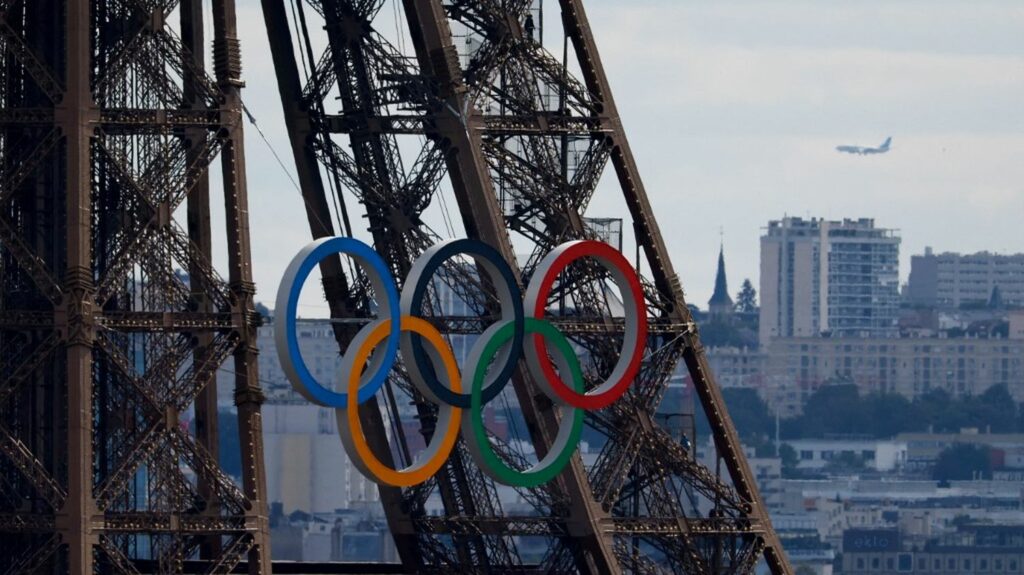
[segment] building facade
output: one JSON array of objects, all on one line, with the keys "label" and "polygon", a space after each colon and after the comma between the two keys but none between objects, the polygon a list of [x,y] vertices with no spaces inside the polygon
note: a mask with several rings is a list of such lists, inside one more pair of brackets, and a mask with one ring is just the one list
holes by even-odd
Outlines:
[{"label": "building facade", "polygon": [[899,300],[898,277],[898,256],[900,239],[893,230],[875,227],[873,219],[833,221],[788,217],[770,223],[761,239],[760,318],[760,339],[763,344],[776,337],[808,337],[826,333],[836,336],[859,336],[890,337],[896,335]]},{"label": "building facade", "polygon": [[[1024,339],[1006,338],[844,338],[775,338],[764,351],[764,372],[762,381],[783,383],[797,393],[787,393],[783,396],[802,402],[821,385],[831,382],[854,383],[862,393],[897,393],[912,399],[935,389],[942,389],[954,396],[979,395],[994,385],[1006,385],[1015,401],[1024,401]],[[770,404],[775,394],[767,391],[763,395]]]},{"label": "building facade", "polygon": [[913,305],[948,308],[985,305],[992,300],[993,293],[998,286],[998,296],[1002,304],[1009,306],[1024,306],[1024,254],[1005,255],[985,252],[971,254],[947,253],[935,254],[931,248],[926,248],[924,255],[912,255],[910,273],[905,295],[907,302]]},{"label": "building facade", "polygon": [[269,502],[280,504],[283,512],[329,513],[340,509],[379,508],[379,492],[375,483],[363,476],[347,456],[338,435],[335,410],[314,405],[300,399],[287,403],[278,399],[263,406],[263,436],[265,447],[267,494]]},{"label": "building facade", "polygon": [[707,348],[707,358],[718,385],[723,388],[737,387],[742,388],[758,388],[764,384],[766,368],[769,359],[761,348],[749,347],[718,346]]},{"label": "building facade", "polygon": [[968,525],[954,532],[919,543],[909,540],[896,530],[852,530],[845,532],[843,540],[842,573],[852,575],[895,575],[905,573],[930,574],[1002,574],[1006,573],[1021,574],[1024,570],[1024,525]]},{"label": "building facade", "polygon": [[1024,401],[1024,312],[1010,314],[1009,337],[845,338],[803,337],[776,338],[759,348],[714,347],[708,348],[708,360],[722,388],[741,387],[756,389],[769,406],[783,417],[791,417],[801,413],[803,402],[821,386],[830,383],[853,383],[861,393],[898,393],[911,400],[934,389],[942,389],[954,396],[979,395],[994,385],[1005,385],[1016,401]]},{"label": "building facade", "polygon": [[796,452],[798,459],[798,468],[807,469],[821,469],[840,462],[859,462],[866,469],[882,472],[892,472],[903,468],[907,461],[907,443],[902,441],[871,439],[799,439],[786,441]]},{"label": "building facade", "polygon": [[894,439],[907,445],[907,464],[912,469],[926,469],[933,465],[944,450],[960,445],[972,445],[983,446],[992,450],[993,466],[1006,475],[1024,470],[1024,434],[1014,433],[986,433],[984,429],[966,428],[959,433],[901,433]]}]

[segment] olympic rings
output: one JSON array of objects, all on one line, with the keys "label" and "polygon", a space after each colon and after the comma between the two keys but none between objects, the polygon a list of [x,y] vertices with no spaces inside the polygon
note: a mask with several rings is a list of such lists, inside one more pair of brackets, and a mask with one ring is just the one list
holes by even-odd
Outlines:
[{"label": "olympic rings", "polygon": [[[501,350],[500,360],[501,369],[494,373],[482,391],[483,403],[487,403],[499,394],[510,379],[523,349],[524,329],[524,310],[520,291],[514,274],[497,250],[481,242],[465,239],[447,241],[436,245],[425,252],[417,259],[409,274],[405,288],[402,293],[401,310],[403,315],[411,315],[419,313],[427,287],[434,273],[445,261],[458,254],[472,255],[487,273],[497,293],[501,305],[502,319],[513,322],[514,330],[509,347]],[[421,341],[404,332],[401,337],[401,350],[403,358],[410,358],[406,366],[410,377],[421,393],[436,396],[439,400],[457,407],[466,408],[470,406],[470,395],[453,393],[440,383],[427,362]],[[481,335],[481,340],[492,338],[499,324],[495,324]]]},{"label": "olympic rings", "polygon": [[[558,434],[544,458],[528,470],[520,471],[506,465],[491,447],[483,421],[483,404],[481,388],[488,362],[501,346],[513,336],[513,326],[505,323],[490,340],[480,338],[486,344],[477,352],[478,345],[473,347],[468,364],[468,371],[473,377],[470,409],[463,411],[463,429],[468,429],[472,432],[465,435],[467,445],[483,471],[499,483],[528,488],[543,484],[555,477],[569,462],[582,433],[584,410],[569,406],[561,405],[561,415]],[[526,318],[524,331],[551,340],[558,353],[556,357],[561,373],[570,374],[576,392],[582,393],[584,384],[582,370],[575,352],[567,338],[549,322],[533,318]]]},{"label": "olympic rings", "polygon": [[318,383],[309,371],[300,353],[295,326],[298,299],[303,285],[314,267],[323,259],[336,253],[346,254],[353,258],[367,273],[377,298],[381,316],[390,318],[390,334],[384,354],[374,356],[357,396],[357,403],[365,402],[384,385],[389,370],[396,360],[400,330],[400,316],[398,292],[386,263],[370,246],[356,239],[344,237],[326,237],[312,242],[297,254],[286,270],[279,288],[274,311],[279,314],[275,323],[275,344],[284,373],[298,393],[317,405],[341,408],[346,406],[348,396],[325,388]]},{"label": "olympic rings", "polygon": [[605,408],[618,399],[637,375],[642,360],[647,333],[646,307],[638,276],[623,255],[606,243],[585,240],[564,243],[553,250],[539,263],[526,293],[526,307],[532,317],[543,317],[547,304],[547,299],[556,277],[572,262],[585,257],[592,257],[607,268],[623,296],[623,303],[626,309],[625,320],[624,349],[633,349],[631,354],[622,354],[608,379],[595,389],[585,395],[567,388],[553,371],[549,362],[541,360],[547,356],[544,340],[538,335],[534,335],[532,345],[526,346],[526,357],[533,373],[544,374],[539,379],[540,384],[570,405],[588,410]]},{"label": "olympic rings", "polygon": [[[340,438],[354,465],[367,477],[381,484],[406,487],[424,482],[441,468],[457,442],[460,422],[468,448],[482,470],[497,482],[518,487],[532,487],[550,481],[569,463],[582,432],[584,411],[605,408],[622,396],[639,371],[646,343],[647,329],[646,306],[639,278],[623,255],[604,243],[590,240],[568,242],[557,247],[538,264],[523,298],[514,273],[496,249],[476,240],[453,240],[431,247],[414,263],[400,296],[388,267],[370,246],[351,238],[323,238],[304,247],[288,266],[278,292],[275,343],[285,375],[300,394],[315,404],[335,408]],[[296,306],[302,287],[314,267],[333,254],[348,254],[365,270],[378,302],[378,319],[371,321],[356,334],[342,358],[343,392],[325,388],[312,377],[301,356],[296,331]],[[545,317],[551,292],[560,275],[572,262],[589,257],[607,269],[622,296],[626,319],[622,353],[607,380],[586,393],[581,365],[570,341]],[[446,261],[458,255],[470,255],[484,272],[498,298],[501,318],[483,331],[470,350],[464,372],[472,381],[466,394],[453,352],[444,337],[429,322],[417,317],[434,274]],[[395,470],[375,457],[360,424],[358,408],[381,388],[401,349],[412,384],[438,408],[436,428],[428,445],[411,466]],[[521,355],[525,355],[527,370],[560,411],[559,431],[544,458],[527,470],[514,469],[495,453],[483,422],[483,406],[499,394],[511,378]]]},{"label": "olympic rings", "polygon": [[[359,420],[357,402],[348,402],[346,410],[336,409],[336,415],[340,436],[353,463],[365,476],[378,482],[397,487],[409,487],[423,482],[437,472],[447,459],[458,437],[461,409],[440,401],[436,430],[426,450],[418,455],[418,462],[400,471],[389,468],[379,461],[367,444]],[[373,329],[360,331],[350,344],[356,349],[356,354],[347,354],[342,366],[342,373],[348,373],[348,394],[355,393],[359,383],[359,374],[373,348],[389,335],[390,320],[379,320],[371,325]],[[439,355],[454,392],[461,391],[460,377],[453,352],[439,332],[423,319],[407,316],[402,318],[400,328],[401,332],[414,332],[424,336]]]}]

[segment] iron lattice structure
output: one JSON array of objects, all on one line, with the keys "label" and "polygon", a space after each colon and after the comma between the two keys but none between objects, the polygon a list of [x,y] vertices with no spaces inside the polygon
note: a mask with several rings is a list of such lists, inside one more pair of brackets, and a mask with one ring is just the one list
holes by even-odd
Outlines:
[{"label": "iron lattice structure", "polygon": [[[240,95],[240,58],[233,1],[184,0],[4,0],[0,2],[0,414],[0,573],[179,573],[195,559],[205,572],[226,573],[245,560],[254,574],[269,563],[260,419],[261,394],[256,371],[255,329],[259,321],[253,305]],[[215,374],[232,356],[243,463],[243,484],[239,486],[218,467]],[[219,158],[222,175],[228,268],[224,279],[212,263],[211,166]],[[204,19],[212,23],[214,77],[205,70]],[[194,412],[193,429],[185,421]]]},{"label": "iron lattice structure", "polygon": [[[404,0],[385,9],[385,0],[261,0],[312,236],[351,235],[355,208],[344,202],[356,198],[375,245],[399,278],[404,278],[415,257],[442,237],[425,223],[428,209],[445,190],[454,195],[465,234],[495,246],[525,279],[541,257],[563,241],[593,236],[584,214],[608,164],[632,221],[652,326],[644,368],[627,395],[614,406],[588,416],[587,424],[605,438],[597,462],[586,467],[578,457],[559,480],[546,487],[519,493],[534,511],[513,516],[503,511],[494,486],[459,447],[435,481],[412,489],[382,488],[381,495],[401,560],[408,570],[446,572],[749,573],[762,555],[774,574],[790,572],[708,365],[632,155],[580,0],[559,0],[555,20],[563,58],[554,57],[544,46],[543,13],[531,0]],[[551,297],[552,318],[583,352],[591,379],[614,363],[621,331],[606,294],[604,271],[581,263],[564,274]],[[685,365],[710,424],[726,480],[705,467],[655,420],[658,408],[679,362]],[[432,320],[449,333],[478,333],[497,316],[487,289],[465,266],[452,265],[440,277],[477,312],[466,317],[435,316]],[[383,399],[362,408],[363,427],[375,431],[377,454],[408,459],[400,426],[394,449],[383,443],[385,423],[393,422],[396,395],[414,397],[425,435],[432,429],[433,411],[397,373]],[[357,270],[347,269],[339,258],[321,264],[325,292],[334,318],[369,317],[371,295]],[[557,427],[552,408],[522,370],[513,385],[532,439],[542,452]],[[525,565],[518,543],[525,537],[545,537],[548,551],[539,564]],[[442,518],[424,514],[426,496],[438,492],[446,510]],[[343,347],[352,335],[351,322],[337,322],[336,336]],[[509,444],[501,451],[508,460],[523,463],[527,458]],[[514,254],[530,253],[521,267]]]}]

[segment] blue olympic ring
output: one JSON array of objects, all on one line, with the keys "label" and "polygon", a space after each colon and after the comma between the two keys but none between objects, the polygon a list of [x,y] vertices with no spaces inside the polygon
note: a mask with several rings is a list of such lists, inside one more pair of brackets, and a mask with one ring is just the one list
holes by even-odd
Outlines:
[{"label": "blue olympic ring", "polygon": [[342,408],[347,405],[347,394],[328,389],[319,384],[309,371],[301,355],[295,327],[298,301],[302,288],[313,268],[327,257],[336,254],[346,254],[355,260],[367,273],[378,301],[380,321],[390,320],[389,336],[383,353],[374,353],[359,388],[357,403],[361,404],[371,398],[384,385],[389,371],[397,357],[399,346],[401,315],[399,294],[386,263],[370,246],[356,239],[344,237],[325,237],[307,245],[292,261],[286,270],[278,294],[275,311],[276,319],[291,329],[275,329],[275,340],[279,350],[286,349],[287,353],[279,353],[283,371],[299,393],[308,400],[321,406]]}]

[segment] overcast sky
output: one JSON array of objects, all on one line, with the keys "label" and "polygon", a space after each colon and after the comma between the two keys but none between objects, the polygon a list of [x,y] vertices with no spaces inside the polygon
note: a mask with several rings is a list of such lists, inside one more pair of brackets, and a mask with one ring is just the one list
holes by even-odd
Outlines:
[{"label": "overcast sky", "polygon": [[[874,217],[877,225],[901,230],[901,277],[909,273],[909,256],[931,245],[938,251],[1024,251],[1024,1],[1002,1],[769,1],[591,0],[586,4],[624,123],[688,300],[704,308],[712,291],[720,228],[724,230],[727,269],[733,294],[745,276],[757,283],[760,232],[769,220],[788,215],[840,218]],[[286,263],[309,238],[300,198],[255,131],[247,127],[248,172],[257,299],[271,304]],[[243,0],[239,8],[249,106],[290,171],[294,172],[258,1]],[[877,145],[892,135],[891,153],[865,157],[836,153],[836,144]],[[597,196],[588,216],[617,216],[621,204],[608,193]]]}]

